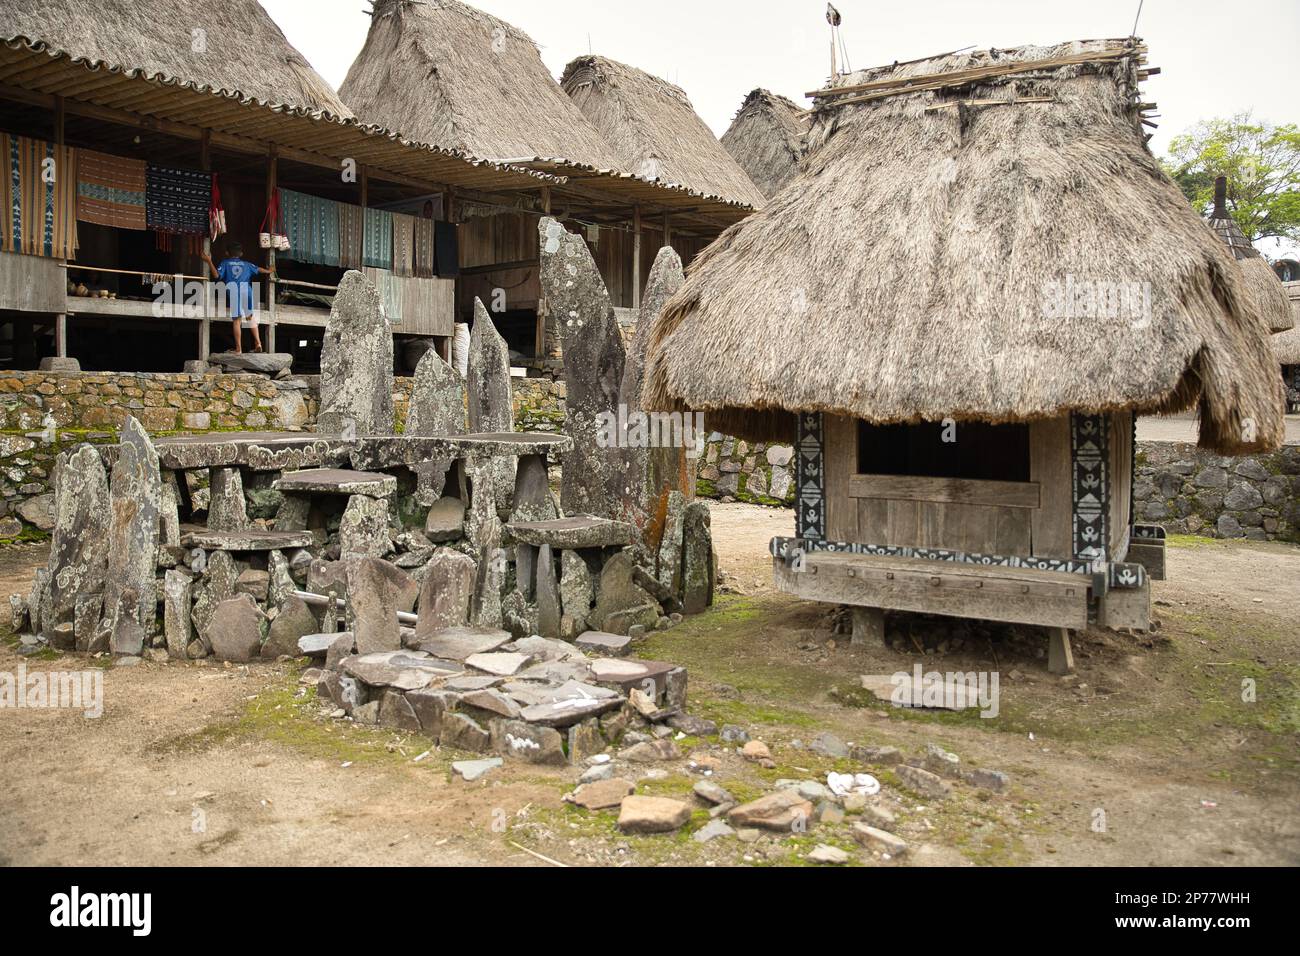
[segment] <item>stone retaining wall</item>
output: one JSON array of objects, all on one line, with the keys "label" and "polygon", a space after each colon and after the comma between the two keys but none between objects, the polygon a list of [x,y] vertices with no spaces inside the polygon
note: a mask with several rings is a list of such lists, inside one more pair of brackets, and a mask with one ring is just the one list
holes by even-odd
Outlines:
[{"label": "stone retaining wall", "polygon": [[707,437],[705,451],[697,464],[697,495],[725,500],[735,500],[772,506],[792,506],[795,498],[793,448],[788,445],[747,442],[714,432]]},{"label": "stone retaining wall", "polygon": [[[134,415],[151,435],[196,434],[218,431],[313,431],[319,404],[319,376],[297,376],[281,382],[256,374],[118,373],[0,372],[0,541],[41,534],[50,527],[49,509],[53,464],[59,453],[85,442],[100,444],[117,442],[117,431],[128,415]],[[543,379],[513,379],[516,429],[557,433],[563,425],[564,383]],[[404,426],[413,379],[395,378],[394,397],[396,428]]]},{"label": "stone retaining wall", "polygon": [[1170,534],[1193,534],[1213,537],[1300,542],[1300,446],[1287,446],[1275,453],[1237,458],[1221,456],[1184,443],[1142,442],[1138,445],[1137,472],[1134,486],[1136,515],[1141,522],[1163,525]]}]

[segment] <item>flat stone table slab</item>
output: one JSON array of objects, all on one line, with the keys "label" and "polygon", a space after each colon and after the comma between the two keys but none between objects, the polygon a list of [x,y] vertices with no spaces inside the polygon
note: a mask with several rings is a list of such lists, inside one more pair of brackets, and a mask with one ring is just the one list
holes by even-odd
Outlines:
[{"label": "flat stone table slab", "polygon": [[397,481],[395,476],[382,473],[328,468],[288,471],[272,483],[273,489],[286,493],[342,495],[347,496],[358,494],[378,498],[391,496],[397,490]]},{"label": "flat stone table slab", "polygon": [[[162,469],[169,470],[187,470],[218,467],[244,467],[254,471],[279,471],[344,464],[350,443],[337,435],[285,432],[229,432],[159,438],[154,443]],[[101,452],[109,466],[116,457],[117,446],[101,446]]]},{"label": "flat stone table slab", "polygon": [[548,543],[552,549],[576,549],[626,546],[634,540],[635,530],[631,524],[587,515],[575,515],[566,517],[536,522],[512,522],[505,525],[506,531],[518,542],[538,547]]},{"label": "flat stone table slab", "polygon": [[572,450],[572,440],[566,436],[543,433],[513,432],[434,436],[395,435],[357,437],[351,449],[351,463],[355,469],[380,469],[398,467],[411,467],[431,460],[454,459],[485,461],[493,458],[556,455]]},{"label": "flat stone table slab", "polygon": [[615,686],[625,690],[642,687],[647,679],[653,680],[658,688],[662,689],[666,675],[671,671],[677,669],[678,665],[665,662],[619,658],[601,658],[591,661],[589,667],[592,681],[598,684]]},{"label": "flat stone table slab", "polygon": [[309,531],[273,531],[253,528],[239,531],[216,531],[204,529],[194,529],[183,534],[181,540],[182,547],[218,551],[232,551],[236,552],[281,550],[312,547],[315,543],[313,533]]}]

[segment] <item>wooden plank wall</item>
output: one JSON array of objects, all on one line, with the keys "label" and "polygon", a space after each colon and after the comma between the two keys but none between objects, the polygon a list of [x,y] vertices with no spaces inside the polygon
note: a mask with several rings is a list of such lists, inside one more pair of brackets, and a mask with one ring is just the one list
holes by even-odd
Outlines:
[{"label": "wooden plank wall", "polygon": [[67,275],[59,259],[5,252],[0,252],[0,309],[8,309],[46,313],[58,313],[66,311],[67,296],[66,291]]},{"label": "wooden plank wall", "polygon": [[[1068,557],[1071,553],[1071,508],[1069,434],[1067,417],[1034,423],[1031,427],[1031,480],[1001,496],[998,483],[897,477],[884,479],[857,477],[857,422],[849,417],[825,416],[825,458],[827,535],[833,540],[901,546],[944,548],[990,553]],[[896,496],[867,497],[863,494]]]}]

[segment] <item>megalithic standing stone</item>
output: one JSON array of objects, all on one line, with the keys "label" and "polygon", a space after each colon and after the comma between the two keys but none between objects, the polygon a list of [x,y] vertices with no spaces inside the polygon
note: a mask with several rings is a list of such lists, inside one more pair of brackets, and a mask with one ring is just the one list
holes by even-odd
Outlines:
[{"label": "megalithic standing stone", "polygon": [[48,564],[49,578],[48,604],[53,620],[46,622],[47,627],[74,619],[78,596],[103,593],[108,553],[109,492],[105,469],[99,453],[90,445],[81,445],[73,454],[60,453],[55,468],[54,491],[54,524]]},{"label": "megalithic standing stone", "polygon": [[320,406],[317,422],[318,430],[325,433],[345,433],[351,426],[359,434],[391,434],[394,428],[393,391],[393,339],[388,319],[381,313],[379,293],[373,283],[360,272],[352,270],[345,274],[338,287],[324,334],[321,357]]},{"label": "megalithic standing stone", "polygon": [[574,449],[564,456],[561,490],[561,508],[566,514],[585,513],[612,519],[623,519],[627,510],[629,491],[625,483],[627,456],[610,424],[618,421],[621,383],[624,375],[625,351],[608,292],[583,238],[568,232],[557,220],[543,216],[538,226],[541,255],[540,277],[543,292],[561,341],[566,383],[564,432],[574,439]]},{"label": "megalithic standing stone", "polygon": [[[691,492],[693,471],[688,465],[685,442],[694,443],[694,432],[685,426],[692,421],[688,412],[682,412],[677,420],[683,428],[675,430],[672,419],[642,419],[648,432],[654,421],[669,421],[668,435],[657,435],[660,444],[638,449],[636,442],[630,442],[627,485],[631,490],[634,506],[629,516],[643,529],[647,545],[652,553],[661,545],[668,494],[672,491]],[[620,401],[626,407],[629,420],[637,421],[637,414],[664,410],[644,409],[642,402],[645,366],[651,327],[666,303],[678,291],[685,279],[680,257],[670,246],[660,248],[651,269],[642,301],[635,333],[629,348],[620,390]],[[671,438],[674,444],[664,444],[662,440]]]},{"label": "megalithic standing stone", "polygon": [[[469,429],[471,433],[513,432],[514,426],[508,345],[496,330],[490,315],[477,297],[474,304],[474,318],[471,334],[467,384]],[[512,495],[515,475],[515,459],[503,457],[491,463],[498,512],[507,513]]]},{"label": "megalithic standing stone", "polygon": [[[466,421],[466,393],[464,379],[433,348],[420,359],[415,371],[404,434],[417,436],[464,434]],[[442,493],[451,459],[437,459],[415,466],[418,482],[417,494],[424,505],[432,505]]]},{"label": "megalithic standing stone", "polygon": [[109,488],[108,543],[104,607],[110,628],[123,605],[124,592],[131,591],[135,619],[147,637],[152,634],[156,619],[158,598],[155,577],[155,567],[159,542],[162,483],[158,457],[146,431],[134,417],[128,417],[121,431],[117,457],[112,468]]}]

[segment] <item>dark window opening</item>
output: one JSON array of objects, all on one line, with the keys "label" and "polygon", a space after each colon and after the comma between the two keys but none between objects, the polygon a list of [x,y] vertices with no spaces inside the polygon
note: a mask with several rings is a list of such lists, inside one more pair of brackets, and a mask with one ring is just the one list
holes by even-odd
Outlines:
[{"label": "dark window opening", "polygon": [[1030,481],[1030,440],[1028,424],[993,424],[971,421],[954,423],[928,422],[916,424],[877,425],[858,422],[858,473],[977,480]]}]

